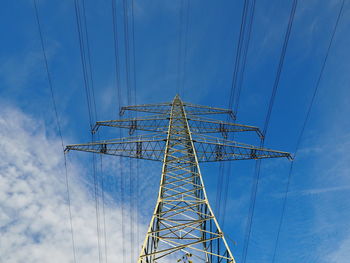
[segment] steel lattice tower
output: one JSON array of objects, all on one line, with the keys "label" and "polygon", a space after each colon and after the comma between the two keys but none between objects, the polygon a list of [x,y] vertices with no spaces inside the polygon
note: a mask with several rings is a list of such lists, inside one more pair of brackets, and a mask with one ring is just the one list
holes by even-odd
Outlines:
[{"label": "steel lattice tower", "polygon": [[[284,157],[290,158],[290,153],[260,148],[227,140],[228,132],[239,132],[252,131],[262,136],[260,130],[256,127],[226,122],[200,117],[200,115],[229,114],[234,118],[232,111],[224,109],[197,105],[184,102],[176,95],[172,102],[168,103],[140,105],[123,107],[121,112],[130,111],[151,113],[155,115],[133,119],[125,119],[97,122],[94,129],[95,132],[101,126],[128,128],[130,136],[137,130],[156,132],[150,135],[141,135],[132,137],[66,146],[66,151],[74,150],[151,160],[155,160],[163,162],[160,186],[157,202],[137,263],[186,262],[225,263],[234,263],[235,261],[208,201],[198,162],[253,159]],[[205,133],[221,133],[223,138],[209,136]]]}]

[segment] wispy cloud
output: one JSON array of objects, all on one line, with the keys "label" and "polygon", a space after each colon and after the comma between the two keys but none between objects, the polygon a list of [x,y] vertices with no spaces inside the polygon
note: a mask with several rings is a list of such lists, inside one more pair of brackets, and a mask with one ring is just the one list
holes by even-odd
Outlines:
[{"label": "wispy cloud", "polygon": [[[14,108],[7,107],[1,109],[0,116],[0,234],[0,262],[73,262],[71,236],[66,195],[66,188],[64,179],[63,160],[60,144],[58,138],[49,138],[46,134],[45,127],[43,123],[28,116]],[[74,161],[70,166],[70,183],[72,218],[77,257],[77,262],[98,262],[98,251],[96,229],[95,205],[88,193],[79,180],[79,171],[85,171]],[[106,199],[105,214],[108,258],[112,262],[119,262],[122,254],[122,242],[129,248],[132,242],[127,237],[124,241],[121,237],[121,224],[120,209],[114,205],[107,194]],[[104,238],[101,236],[102,254],[104,258]],[[129,224],[125,224],[126,232],[130,234]],[[145,232],[146,225],[142,225],[138,228]],[[139,243],[134,251],[139,250]]]},{"label": "wispy cloud", "polygon": [[[343,186],[338,186],[321,188],[317,188],[309,189],[298,191],[293,191],[288,193],[289,196],[301,196],[312,195],[323,194],[341,191],[345,191],[350,190],[350,185],[347,185]],[[279,198],[283,198],[284,196],[284,194],[276,194],[275,197]]]},{"label": "wispy cloud", "polygon": [[350,237],[344,240],[343,241],[334,252],[330,253],[326,258],[327,262],[336,263],[347,263],[350,257]]}]

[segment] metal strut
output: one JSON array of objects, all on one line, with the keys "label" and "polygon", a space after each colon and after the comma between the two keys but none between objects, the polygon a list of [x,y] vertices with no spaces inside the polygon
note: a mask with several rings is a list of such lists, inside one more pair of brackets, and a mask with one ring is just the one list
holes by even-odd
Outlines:
[{"label": "metal strut", "polygon": [[[227,140],[227,133],[232,132],[246,132],[253,131],[261,137],[261,132],[257,127],[213,120],[201,117],[198,115],[217,114],[229,114],[234,117],[232,111],[219,108],[215,108],[182,102],[178,95],[169,103],[151,104],[123,107],[121,112],[128,110],[152,113],[157,115],[135,119],[126,119],[97,122],[94,131],[103,126],[124,128],[129,129],[130,136],[136,129],[154,132],[153,134],[82,144],[68,145],[65,151],[74,150],[144,159],[159,161],[163,162],[160,186],[156,205],[137,263],[183,262],[228,263],[235,263],[233,256],[208,201],[202,176],[200,171],[199,162],[254,159],[283,157],[292,158],[289,153],[262,148]],[[205,135],[207,133],[218,133],[223,135],[224,139]]]}]

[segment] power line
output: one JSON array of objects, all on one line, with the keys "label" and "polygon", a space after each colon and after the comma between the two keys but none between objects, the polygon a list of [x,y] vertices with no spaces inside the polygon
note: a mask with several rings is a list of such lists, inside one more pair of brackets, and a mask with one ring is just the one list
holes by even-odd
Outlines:
[{"label": "power line", "polygon": [[292,8],[291,11],[288,23],[287,31],[284,40],[280,58],[278,66],[277,72],[274,83],[270,101],[267,114],[262,132],[265,138],[266,134],[268,128],[271,115],[275,99],[275,98],[279,84],[281,73],[283,68],[284,60],[289,41],[291,31],[294,19],[294,17],[297,5],[297,0],[293,0]]},{"label": "power line", "polygon": [[221,226],[223,230],[225,223],[226,208],[228,195],[228,190],[229,188],[232,166],[230,162],[227,166],[226,179],[226,181],[224,183],[224,193],[223,208],[222,221]]},{"label": "power line", "polygon": [[[117,0],[112,0],[112,14],[113,32],[113,36],[114,42],[113,40],[114,48],[115,65],[116,83],[117,95],[118,107],[120,108],[122,103],[121,102],[121,89],[120,80],[119,61],[119,52],[118,29],[117,25],[116,10],[116,5],[115,1]],[[119,111],[118,109],[118,113],[119,115]]]},{"label": "power line", "polygon": [[90,46],[89,36],[88,31],[86,15],[85,6],[85,0],[82,0],[83,6],[82,4],[83,13],[82,11],[84,22],[84,28],[86,39],[87,53],[88,57],[87,55],[88,61],[87,59],[88,65],[88,67],[90,74],[91,91],[92,95],[92,101],[94,109],[95,119],[96,121],[98,118],[97,113],[96,102],[95,98],[94,85],[92,69],[91,57]]},{"label": "power line", "polygon": [[216,213],[219,218],[220,218],[220,214],[221,200],[222,188],[223,182],[223,178],[224,172],[223,174],[224,165],[221,161],[219,164],[219,174],[217,183],[216,200],[215,204],[216,208]]},{"label": "power line", "polygon": [[128,7],[127,0],[123,0],[123,4],[124,22],[124,46],[125,52],[126,78],[127,97],[127,101],[128,105],[131,105],[131,94],[130,79],[130,75],[129,71],[130,67],[129,50],[129,34],[128,15]]},{"label": "power line", "polygon": [[[124,38],[125,60],[126,81],[127,95],[127,103],[131,106],[133,99],[133,95],[130,78],[130,51],[129,28],[129,7],[128,0],[123,0],[124,24]],[[133,161],[129,160],[129,196],[130,200],[129,205],[129,209],[130,221],[128,221],[130,226],[130,260],[133,261],[134,245],[134,224],[133,201],[133,180],[131,176],[132,172],[132,162]],[[136,91],[135,86],[134,84],[134,91]],[[133,46],[133,53],[134,51],[134,44]],[[136,78],[134,74],[134,81]],[[131,28],[133,29],[133,25]],[[135,62],[135,60],[132,61]]]},{"label": "power line", "polygon": [[[113,33],[113,37],[115,65],[116,84],[117,94],[117,98],[119,110],[121,109],[122,105],[122,96],[121,83],[120,74],[119,51],[118,27],[116,12],[117,9],[116,4],[116,0],[112,0],[112,13]],[[119,189],[116,190],[120,192],[121,217],[121,221],[122,243],[122,253],[123,255],[122,260],[124,263],[126,262],[125,241],[124,243],[125,237],[125,230],[124,223],[125,219],[124,190],[125,186],[124,175],[123,163],[121,158],[118,158],[120,178],[120,180],[117,179],[117,184],[119,185]],[[119,137],[122,138],[122,130],[119,130]]]},{"label": "power line", "polygon": [[134,14],[134,0],[131,0],[131,12],[132,20],[131,18],[132,23],[131,27],[132,33],[132,44],[133,62],[133,74],[134,98],[134,102],[132,103],[136,104],[137,92],[137,88],[136,65],[136,54],[135,41],[135,37]]},{"label": "power line", "polygon": [[[189,17],[190,1],[188,0],[181,0],[179,8],[179,14],[178,37],[178,41],[177,64],[177,75],[176,92],[183,97],[185,89],[185,79],[186,63],[188,44],[189,21]],[[185,31],[185,36],[183,36],[183,28]],[[186,4],[183,2],[186,1]]]},{"label": "power line", "polygon": [[134,260],[133,255],[134,257],[134,226],[135,218],[134,209],[135,211],[134,202],[134,188],[133,171],[133,164],[132,160],[129,160],[129,197],[130,199],[129,206],[130,222],[129,220],[130,228],[130,260],[132,261]]},{"label": "power line", "polygon": [[99,212],[99,198],[98,179],[96,173],[96,157],[94,153],[92,156],[93,163],[92,161],[93,169],[93,174],[94,192],[95,202],[96,218],[97,226],[98,248],[98,252],[99,262],[103,261],[102,260],[101,243],[100,237],[101,235],[100,223]]},{"label": "power line", "polygon": [[[236,87],[236,82],[238,69],[240,64],[240,59],[242,47],[245,31],[246,18],[249,2],[249,0],[245,0],[244,3],[243,7],[240,27],[240,31],[238,41],[236,52],[235,62],[234,67],[234,71],[233,71],[231,87],[229,99],[228,108],[231,110],[234,99]],[[217,190],[216,201],[217,213],[220,219],[221,198],[222,194],[222,187],[223,177],[225,176],[223,166],[225,165],[220,163],[219,173],[218,177]]]},{"label": "power line", "polygon": [[[92,131],[94,122],[97,118],[97,113],[94,90],[93,81],[91,61],[91,56],[87,24],[85,8],[85,0],[82,0],[82,7],[80,7],[80,0],[75,0],[74,3],[76,20],[78,33],[80,52],[82,66],[83,72],[84,84],[87,102],[89,117],[89,121],[91,133],[92,141],[94,141],[94,135]],[[97,233],[98,253],[99,262],[103,261],[102,260],[101,239],[100,211],[99,196],[99,186],[97,174],[96,159],[94,154],[92,157],[92,168],[94,188],[95,205],[96,215],[96,229]]]},{"label": "power line", "polygon": [[232,107],[235,94],[236,90],[237,80],[237,75],[240,63],[240,60],[242,47],[245,31],[246,19],[249,2],[249,0],[245,0],[244,3],[241,20],[239,37],[237,46],[236,53],[234,68],[232,79],[230,96],[229,97],[229,108],[231,109]]},{"label": "power line", "polygon": [[137,236],[136,234],[137,240],[137,246],[140,239],[140,232],[139,225],[141,221],[140,220],[139,208],[140,209],[139,203],[138,201],[140,196],[139,191],[139,185],[140,187],[139,180],[139,159],[136,159],[136,187],[137,191],[136,196],[137,196],[136,207],[136,219],[137,217],[136,226],[136,230]]},{"label": "power line", "polygon": [[186,72],[186,66],[187,56],[188,42],[188,38],[190,23],[190,0],[187,0],[186,11],[186,22],[184,48],[183,68],[182,77],[182,83],[180,88],[182,89],[182,96],[184,99],[185,95],[185,90]]},{"label": "power line", "polygon": [[93,114],[91,108],[91,101],[90,86],[88,73],[88,69],[86,65],[86,58],[84,40],[83,30],[82,28],[81,13],[79,4],[78,0],[74,0],[74,4],[76,21],[77,26],[79,43],[80,51],[81,62],[82,66],[84,83],[86,98],[88,110],[90,129],[91,131],[93,127]]},{"label": "power line", "polygon": [[184,0],[180,0],[179,17],[179,23],[178,36],[179,34],[178,41],[178,49],[177,74],[177,94],[180,94],[180,86],[181,80],[180,82],[181,69],[181,65],[182,47],[182,32],[183,18]]},{"label": "power line", "polygon": [[[119,186],[120,195],[120,199],[122,211],[121,219],[122,219],[121,225],[122,231],[122,247],[123,259],[123,263],[127,262],[126,261],[125,246],[125,229],[124,225],[125,217],[125,208],[124,199],[125,199],[124,195],[125,183],[124,178],[123,163],[121,159],[123,157],[119,157],[120,175],[120,182],[118,182],[120,187]],[[120,133],[120,138],[122,137],[121,134],[121,130]]]},{"label": "power line", "polygon": [[[248,2],[248,6],[247,15],[243,17],[248,20],[248,26],[247,33],[243,32],[243,36],[247,36],[242,40],[245,40],[243,47],[243,56],[242,63],[238,69],[239,73],[236,75],[238,80],[237,88],[237,93],[233,98],[234,103],[234,107],[233,111],[237,119],[241,91],[242,89],[244,78],[245,68],[247,59],[247,55],[249,48],[250,41],[255,13],[255,0],[253,0],[251,6]],[[227,169],[226,178],[224,186],[225,186],[224,191],[224,199],[222,221],[222,228],[225,222],[226,206],[229,185],[230,181],[231,173],[231,168],[232,164],[228,162]],[[237,80],[234,81],[236,84]],[[244,20],[244,25],[246,22]],[[248,19],[247,17],[248,14]]]},{"label": "power line", "polygon": [[[280,56],[279,62],[275,79],[268,107],[268,111],[266,117],[263,130],[263,138],[261,139],[260,148],[264,146],[266,134],[268,129],[274,103],[278,87],[279,87],[279,82],[284,62],[284,60],[288,45],[291,31],[294,19],[294,17],[297,5],[297,0],[293,0],[292,7],[290,14],[287,28]],[[245,263],[247,255],[249,244],[252,227],[252,222],[254,214],[255,208],[256,198],[259,181],[260,178],[261,160],[257,160],[255,168],[255,176],[252,187],[250,201],[250,205],[249,209],[244,241],[242,257],[242,262]]]},{"label": "power line", "polygon": [[[232,79],[231,91],[228,106],[231,110],[232,108],[237,118],[240,96],[243,84],[244,75],[247,57],[247,53],[248,53],[251,35],[255,12],[255,0],[253,0],[251,5],[250,0],[246,0],[244,4],[242,12],[240,31],[237,47],[235,64]],[[223,168],[219,172],[219,177],[222,177],[224,182],[223,186],[219,184],[217,191],[220,192],[220,197],[218,205],[221,209],[222,206],[222,220],[221,226],[223,227],[225,222],[226,208],[227,197],[231,174],[231,163],[228,163],[227,166],[223,163]],[[221,196],[223,196],[223,207],[221,204]],[[221,194],[222,190],[224,190],[224,195]],[[225,168],[227,168],[227,173],[225,173]],[[224,186],[224,189],[221,188]]]},{"label": "power line", "polygon": [[[129,10],[128,0],[123,0],[123,12],[124,24],[123,22],[124,28],[124,40],[125,62],[126,83],[127,95],[127,101],[128,105],[132,105],[132,88],[130,84],[130,57],[129,50],[130,46],[129,39],[129,18],[128,14]],[[133,217],[132,208],[131,204],[132,204],[131,198],[132,194],[132,188],[131,169],[132,163],[131,165],[131,160],[129,160],[129,193],[130,199],[129,208],[129,212],[131,219],[132,220],[128,221],[128,222],[130,226],[130,230],[132,230],[133,226]],[[130,231],[130,240],[131,238],[130,247],[130,258],[131,262],[133,260],[132,256],[133,250],[133,231]],[[124,191],[126,182],[122,179],[122,185],[124,181],[124,187],[120,190]],[[126,259],[123,252],[123,260]],[[124,248],[123,251],[124,253]]]},{"label": "power line", "polygon": [[51,75],[49,69],[46,51],[44,43],[42,30],[36,0],[33,0],[34,7],[35,11],[35,15],[39,33],[42,51],[47,77],[51,95],[52,103],[55,115],[56,123],[61,143],[64,159],[65,175],[65,179],[67,195],[68,208],[69,212],[70,225],[72,245],[73,257],[74,262],[76,262],[76,250],[75,245],[73,225],[72,218],[71,205],[70,192],[68,176],[67,161],[66,155],[64,153],[64,148],[65,150],[63,139],[57,108],[54,93],[52,80]]},{"label": "power line", "polygon": [[[134,94],[133,100],[132,100],[135,105],[136,103],[137,93],[137,89],[136,56],[135,30],[134,5],[134,0],[131,0],[131,27],[132,47],[133,69],[133,92],[134,90],[133,96]],[[130,188],[132,188],[132,207],[131,207],[133,214],[134,212],[132,223],[131,221],[132,226],[131,231],[133,236],[132,237],[132,244],[137,250],[138,246],[134,241],[134,224],[135,226],[135,223],[137,228],[138,216],[138,187],[135,193],[134,188],[134,181],[132,177],[130,175],[130,180],[132,180],[132,185],[131,183]],[[132,173],[135,173],[135,184],[137,185],[139,184],[138,180],[139,180],[138,170],[134,163],[132,163]],[[131,256],[135,255],[134,254],[134,251],[132,251]],[[136,241],[137,239],[138,233],[136,233]],[[136,116],[134,117],[137,117],[137,113]],[[135,164],[138,165],[138,163]],[[131,259],[134,260],[134,258]],[[137,230],[138,232],[138,227]]]},{"label": "power line", "polygon": [[102,200],[103,218],[103,222],[104,240],[105,258],[105,262],[107,263],[108,261],[107,244],[106,226],[105,209],[105,204],[104,189],[105,191],[104,184],[104,180],[103,163],[103,157],[104,156],[100,155],[100,161],[101,179],[101,184]]},{"label": "power line", "polygon": [[[139,247],[138,243],[139,237],[139,210],[138,212],[139,206],[139,168],[138,170],[139,163],[137,158],[136,160],[136,168],[134,164],[133,171],[136,175],[135,177],[136,191],[137,192],[133,191],[133,205],[134,219],[133,224],[136,224],[136,242],[132,242],[137,250]],[[132,25],[131,23],[132,37],[132,44],[133,66],[133,78],[134,96],[133,101],[136,106],[137,102],[137,78],[136,57],[136,53],[135,32],[135,26],[134,5],[134,0],[131,0],[131,18]],[[137,119],[137,113],[136,111],[135,116]],[[132,232],[134,232],[134,227],[133,225]]]},{"label": "power line", "polygon": [[234,112],[237,117],[238,113],[238,110],[241,92],[243,84],[244,78],[245,69],[248,51],[249,49],[251,35],[252,29],[255,13],[255,0],[252,0],[252,4],[250,10],[248,24],[248,32],[246,38],[245,44],[243,47],[243,52],[242,67],[241,65],[238,81],[237,94],[235,100],[234,108]]},{"label": "power line", "polygon": [[292,174],[295,159],[301,143],[302,138],[304,134],[306,126],[309,120],[312,108],[318,91],[319,87],[324,71],[333,41],[343,10],[345,0],[343,0],[339,11],[335,25],[333,29],[331,37],[322,66],[317,80],[311,100],[304,120],[301,131],[298,137],[295,150],[293,156],[293,160],[290,165],[287,183],[283,201],[282,210],[278,226],[278,229],[274,249],[272,262],[275,263],[276,254],[282,226],[285,213],[286,206],[290,185]]}]

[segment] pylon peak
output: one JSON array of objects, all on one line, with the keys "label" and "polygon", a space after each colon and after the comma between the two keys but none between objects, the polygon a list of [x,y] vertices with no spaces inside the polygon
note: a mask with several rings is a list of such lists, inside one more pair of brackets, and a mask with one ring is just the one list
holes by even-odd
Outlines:
[{"label": "pylon peak", "polygon": [[175,101],[176,100],[180,100],[181,101],[180,95],[178,94],[176,94],[173,100]]}]

